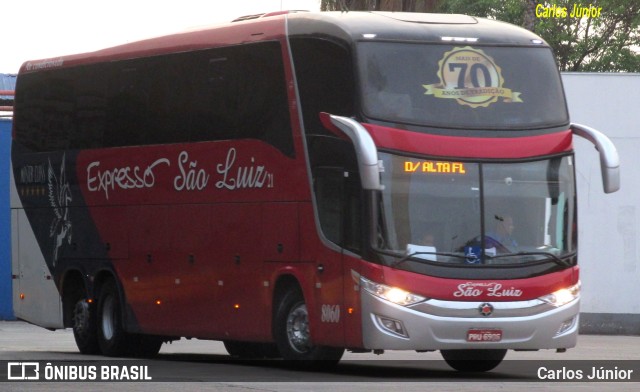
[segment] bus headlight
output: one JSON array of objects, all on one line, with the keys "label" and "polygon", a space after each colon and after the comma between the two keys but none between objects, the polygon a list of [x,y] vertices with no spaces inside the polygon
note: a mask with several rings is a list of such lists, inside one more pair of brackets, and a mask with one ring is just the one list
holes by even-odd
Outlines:
[{"label": "bus headlight", "polygon": [[408,306],[426,300],[426,298],[406,291],[399,288],[389,286],[371,281],[360,276],[360,284],[366,291],[376,296],[399,305]]},{"label": "bus headlight", "polygon": [[567,288],[562,289],[550,294],[540,297],[539,299],[558,307],[562,306],[579,298],[581,286],[580,281],[574,285]]}]

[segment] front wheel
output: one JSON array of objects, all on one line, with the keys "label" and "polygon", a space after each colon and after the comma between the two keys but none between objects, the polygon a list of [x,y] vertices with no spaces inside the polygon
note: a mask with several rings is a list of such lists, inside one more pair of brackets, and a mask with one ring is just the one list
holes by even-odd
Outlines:
[{"label": "front wheel", "polygon": [[500,364],[506,355],[507,350],[497,349],[469,349],[465,350],[441,350],[441,354],[449,366],[456,370],[464,372],[484,372],[492,370]]},{"label": "front wheel", "polygon": [[344,349],[314,345],[311,339],[309,324],[309,316],[306,304],[302,295],[299,290],[291,290],[285,294],[279,304],[277,313],[275,318],[274,333],[276,343],[280,353],[285,360],[306,361],[314,361],[317,363],[309,365],[328,365],[337,363],[344,353]]}]

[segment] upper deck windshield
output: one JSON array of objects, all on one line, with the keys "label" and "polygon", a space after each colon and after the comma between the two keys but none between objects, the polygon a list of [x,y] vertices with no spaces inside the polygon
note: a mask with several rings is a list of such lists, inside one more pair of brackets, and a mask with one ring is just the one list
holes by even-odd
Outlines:
[{"label": "upper deck windshield", "polygon": [[437,161],[411,158],[387,153],[380,153],[385,169],[382,178],[384,186],[380,208],[376,249],[397,255],[391,261],[392,265],[418,271],[426,265],[488,266],[509,265],[548,261],[564,266],[569,265],[567,258],[574,255],[577,241],[575,230],[576,214],[573,157],[567,156],[523,163],[482,163]]},{"label": "upper deck windshield", "polygon": [[526,129],[545,128],[567,125],[568,117],[561,83],[552,52],[547,47],[496,47],[484,46],[420,44],[388,42],[361,42],[358,46],[358,62],[363,110],[366,117],[382,121],[432,127],[480,130],[489,129]]}]

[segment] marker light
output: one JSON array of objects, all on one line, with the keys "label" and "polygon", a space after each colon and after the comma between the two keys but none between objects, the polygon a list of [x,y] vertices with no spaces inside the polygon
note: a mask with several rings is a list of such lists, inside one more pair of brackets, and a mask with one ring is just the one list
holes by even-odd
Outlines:
[{"label": "marker light", "polygon": [[581,284],[579,281],[577,284],[557,291],[553,293],[540,297],[539,299],[558,307],[562,306],[579,298],[580,292]]},{"label": "marker light", "polygon": [[478,38],[474,37],[455,37],[443,36],[442,35],[441,40],[447,42],[467,42],[474,43],[478,41]]},{"label": "marker light", "polygon": [[371,281],[362,277],[360,277],[361,286],[370,293],[376,296],[399,305],[408,306],[426,300],[426,298],[406,291],[399,288],[389,286]]}]

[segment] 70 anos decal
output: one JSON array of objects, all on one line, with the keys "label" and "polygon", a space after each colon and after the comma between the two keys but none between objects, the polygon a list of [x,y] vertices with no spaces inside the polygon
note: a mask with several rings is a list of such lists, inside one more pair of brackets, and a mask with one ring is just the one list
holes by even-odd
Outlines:
[{"label": "70 anos decal", "polygon": [[508,88],[504,87],[504,80],[500,68],[493,59],[481,50],[467,46],[468,47],[458,47],[445,53],[439,64],[438,76],[440,83],[422,86],[426,89],[425,95],[432,95],[437,98],[448,99],[455,99],[459,104],[469,106],[473,108],[482,107],[487,107],[491,104],[497,102],[499,98],[503,98],[503,102],[523,102],[519,92],[514,92]]}]

